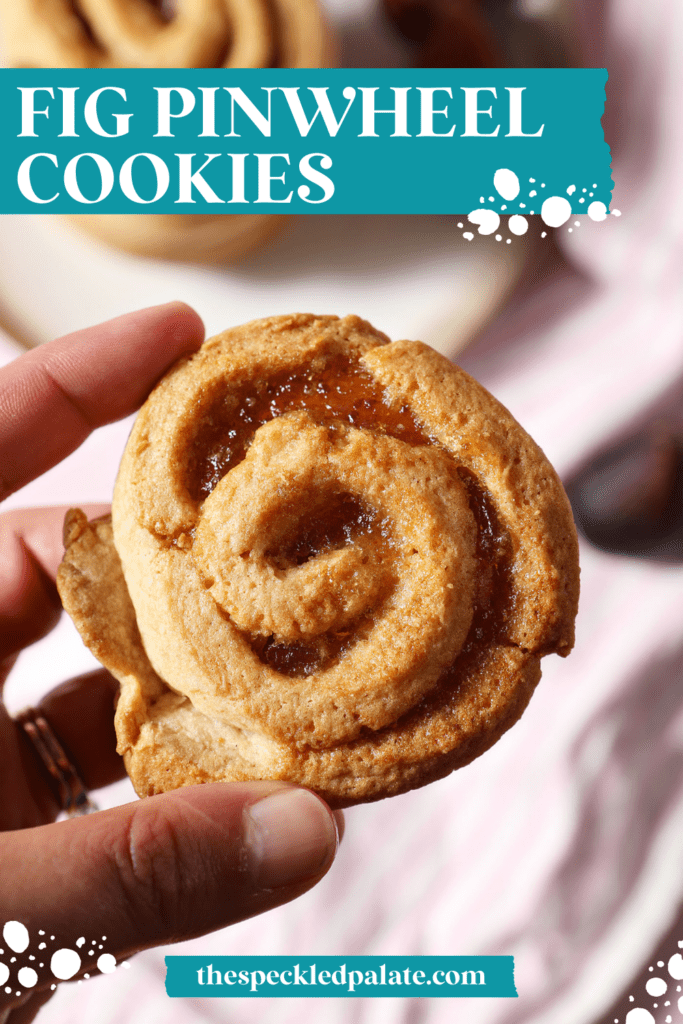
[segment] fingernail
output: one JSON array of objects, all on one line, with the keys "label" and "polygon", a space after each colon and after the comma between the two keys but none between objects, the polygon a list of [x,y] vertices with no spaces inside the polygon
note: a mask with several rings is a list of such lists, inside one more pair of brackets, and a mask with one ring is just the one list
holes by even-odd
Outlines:
[{"label": "fingernail", "polygon": [[248,807],[245,812],[244,828],[248,862],[255,884],[262,889],[273,889],[302,882],[322,872],[332,860],[337,846],[337,833],[333,817],[325,805],[309,791],[298,789],[287,789],[275,793]]}]

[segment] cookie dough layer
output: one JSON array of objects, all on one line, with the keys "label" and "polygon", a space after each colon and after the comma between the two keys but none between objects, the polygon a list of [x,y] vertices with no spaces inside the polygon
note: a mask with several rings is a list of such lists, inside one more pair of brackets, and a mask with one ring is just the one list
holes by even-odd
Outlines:
[{"label": "cookie dough layer", "polygon": [[298,315],[258,321],[219,335],[173,369],[152,393],[136,421],[120,469],[113,506],[114,529],[71,512],[66,525],[66,556],[58,579],[63,600],[89,646],[122,683],[116,718],[119,746],[140,795],[203,781],[283,778],[314,788],[335,807],[398,793],[441,777],[482,753],[520,716],[540,676],[540,657],[571,650],[578,593],[577,543],[569,506],[556,475],[536,445],[500,404],[464,373],[420,342],[391,342],[359,319]]}]

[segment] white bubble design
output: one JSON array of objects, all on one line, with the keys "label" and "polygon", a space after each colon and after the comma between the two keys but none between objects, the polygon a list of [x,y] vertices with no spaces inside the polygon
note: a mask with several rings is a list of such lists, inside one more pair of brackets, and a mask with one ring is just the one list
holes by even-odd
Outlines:
[{"label": "white bubble design", "polygon": [[594,201],[589,206],[587,210],[588,215],[593,221],[598,222],[604,221],[607,216],[607,209],[604,203],[598,201]]},{"label": "white bubble design", "polygon": [[29,967],[24,967],[19,970],[17,977],[20,985],[21,985],[25,988],[31,988],[35,986],[38,980],[38,976],[36,971]]},{"label": "white bubble design", "polygon": [[552,196],[545,200],[542,206],[541,215],[543,222],[550,227],[560,227],[567,221],[572,214],[571,204],[565,198],[557,196]]},{"label": "white bubble design", "polygon": [[114,956],[107,953],[100,956],[97,961],[97,968],[104,974],[114,973],[116,967],[116,961]]},{"label": "white bubble design", "polygon": [[0,962],[0,986],[4,985],[9,977],[10,971],[6,964]]},{"label": "white bubble design", "polygon": [[479,209],[471,212],[468,216],[469,223],[478,225],[478,233],[481,235],[489,235],[494,233],[500,225],[500,217],[495,211],[487,209]]},{"label": "white bubble design", "polygon": [[648,980],[645,987],[649,995],[656,998],[662,996],[667,990],[667,983],[663,978],[653,977]]},{"label": "white bubble design", "polygon": [[27,928],[20,922],[12,920],[5,923],[3,930],[3,937],[8,946],[16,953],[23,953],[29,944],[29,934]]},{"label": "white bubble design", "polygon": [[683,980],[683,958],[680,953],[676,953],[668,960],[668,971],[671,977],[675,980]]},{"label": "white bubble design", "polygon": [[510,231],[517,236],[522,236],[527,232],[529,225],[526,217],[519,215],[512,215],[509,219],[508,226]]},{"label": "white bubble design", "polygon": [[81,959],[77,952],[69,948],[63,948],[56,951],[52,956],[50,965],[53,975],[60,980],[68,980],[76,974],[81,966]]},{"label": "white bubble design", "polygon": [[656,1024],[655,1018],[653,1016],[649,1011],[643,1008],[637,1007],[628,1012],[625,1019],[625,1024]]},{"label": "white bubble design", "polygon": [[[533,219],[537,214],[547,228],[559,228],[567,224],[566,232],[571,233],[582,226],[584,220],[574,219],[572,226],[566,223],[578,213],[587,214],[595,222],[604,221],[608,216],[621,217],[621,211],[614,209],[610,210],[603,202],[596,200],[585,206],[589,201],[582,196],[577,197],[577,192],[588,193],[587,187],[572,183],[564,189],[566,196],[575,196],[573,202],[584,205],[574,212],[572,204],[563,194],[553,194],[541,202],[541,210],[527,209],[527,203],[520,201],[515,204],[522,213],[508,212],[508,202],[501,202],[495,210],[496,198],[490,195],[487,200],[492,206],[486,206],[483,194],[479,199],[481,206],[467,214],[469,223],[477,226],[477,234],[484,236],[495,236],[495,241],[510,245],[516,236],[523,236],[535,227]],[[494,175],[494,185],[499,197],[510,202],[519,196],[521,188],[519,176],[509,168],[499,168]],[[467,226],[459,220],[456,227],[463,232],[463,240],[470,242],[476,237],[472,231],[463,230]],[[505,230],[505,218],[503,214],[507,216],[507,228],[511,237],[504,238],[500,232]],[[539,196],[535,187],[527,193],[529,198]],[[541,239],[548,237],[548,231],[538,231]],[[529,184],[536,184],[536,178],[528,178]],[[541,183],[538,188],[545,189],[547,184]],[[591,198],[595,192],[589,192]]]},{"label": "white bubble design", "polygon": [[520,191],[520,183],[516,174],[512,171],[508,169],[499,169],[495,172],[493,181],[495,189],[505,200],[510,201],[516,198]]}]

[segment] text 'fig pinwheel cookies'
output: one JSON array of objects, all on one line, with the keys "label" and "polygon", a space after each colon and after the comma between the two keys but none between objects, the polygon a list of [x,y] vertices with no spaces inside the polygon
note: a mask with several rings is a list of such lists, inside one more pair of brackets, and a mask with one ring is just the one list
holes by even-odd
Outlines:
[{"label": "text 'fig pinwheel cookies'", "polygon": [[505,409],[469,376],[422,343],[390,340],[360,319],[295,315],[259,320],[209,339],[197,354],[178,363],[154,390],[138,416],[121,462],[110,520],[88,523],[81,511],[70,512],[65,525],[66,554],[58,578],[62,599],[89,647],[122,684],[115,722],[121,751],[138,794],[145,795],[197,782],[278,778],[310,786],[335,806],[384,797],[425,784],[467,763],[492,745],[521,715],[538,680],[542,655],[571,651],[578,594],[577,542],[570,509],[558,478],[540,450]]},{"label": "text 'fig pinwheel cookies'", "polygon": [[[179,0],[155,3],[148,0],[0,0],[2,43],[6,59],[11,67],[46,68],[309,68],[336,66],[336,44],[316,0]],[[78,214],[69,218],[74,224],[108,244],[138,255],[190,261],[211,261],[240,257],[272,235],[287,218],[276,214],[139,214]]]}]

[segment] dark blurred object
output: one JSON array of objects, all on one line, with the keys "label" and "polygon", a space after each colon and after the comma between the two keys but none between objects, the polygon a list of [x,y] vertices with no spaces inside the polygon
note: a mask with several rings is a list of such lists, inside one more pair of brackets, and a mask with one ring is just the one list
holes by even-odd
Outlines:
[{"label": "dark blurred object", "polygon": [[653,422],[594,457],[566,486],[578,528],[594,545],[608,552],[649,558],[671,563],[683,561],[683,437],[663,419]]},{"label": "dark blurred object", "polygon": [[417,45],[415,59],[416,65],[422,67],[503,67],[503,54],[479,0],[383,0],[385,11],[404,37]]}]

